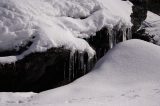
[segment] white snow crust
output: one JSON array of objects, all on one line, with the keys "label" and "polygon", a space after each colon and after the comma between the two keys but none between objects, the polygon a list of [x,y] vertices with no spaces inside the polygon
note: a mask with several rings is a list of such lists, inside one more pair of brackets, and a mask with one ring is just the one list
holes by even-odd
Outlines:
[{"label": "white snow crust", "polygon": [[[111,50],[98,62],[93,70],[88,74],[68,85],[58,88],[33,95],[25,99],[20,103],[17,103],[16,100],[9,99],[9,104],[8,102],[3,102],[3,95],[0,94],[1,101],[2,105],[0,106],[159,106],[160,102],[160,71],[159,62],[160,58],[159,53],[160,55],[160,47],[150,43],[144,41],[136,40],[130,40],[119,44]],[[14,93],[9,95],[15,95]],[[11,101],[14,103],[10,103]]]},{"label": "white snow crust", "polygon": [[27,50],[20,55],[16,56],[12,56],[0,57],[0,63],[9,63],[14,62],[33,52],[42,52],[47,50],[53,47],[65,47],[73,52],[77,50],[81,52],[86,51],[91,58],[95,53],[95,52],[83,38],[88,38],[93,35],[103,27],[108,27],[111,31],[114,26],[118,26],[123,29],[131,27],[130,17],[131,9],[131,5],[129,2],[118,0],[59,0],[4,0],[0,0],[0,51],[12,50],[14,49],[19,50],[20,46],[26,45],[28,41],[32,41],[33,43]]}]

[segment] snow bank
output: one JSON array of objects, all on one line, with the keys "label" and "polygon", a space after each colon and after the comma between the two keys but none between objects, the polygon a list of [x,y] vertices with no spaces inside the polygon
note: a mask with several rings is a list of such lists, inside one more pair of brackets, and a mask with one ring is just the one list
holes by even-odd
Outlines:
[{"label": "snow bank", "polygon": [[[104,3],[110,5],[103,5],[101,1],[95,0],[48,0],[0,0],[0,51],[13,50],[19,50],[22,45],[26,45],[28,41],[34,42],[25,52],[18,56],[0,57],[0,63],[6,63],[14,62],[33,52],[42,52],[53,47],[60,47],[64,46],[66,49],[70,49],[73,53],[76,50],[81,51],[79,52],[87,51],[91,58],[95,53],[95,52],[83,38],[87,38],[93,35],[103,27],[107,27],[111,29],[115,26],[124,29],[131,27],[130,18],[129,16],[131,12],[131,6],[126,2],[119,0],[111,0],[103,1]],[[126,10],[128,15],[123,16]],[[116,12],[119,11],[119,14]]]},{"label": "snow bank", "polygon": [[[63,87],[43,92],[25,100],[23,104],[11,103],[4,103],[4,105],[11,106],[53,106],[51,105],[58,106],[118,106],[158,106],[160,103],[159,99],[160,99],[160,69],[159,65],[160,55],[159,57],[160,51],[160,47],[153,44],[138,40],[130,40],[119,44],[114,48],[107,53],[96,65],[93,71],[72,83]],[[1,94],[0,98],[2,98]]]},{"label": "snow bank", "polygon": [[43,105],[52,104],[59,106],[116,106],[158,106],[160,103],[159,98],[160,100],[159,90],[160,84],[160,69],[159,65],[160,57],[158,54],[160,54],[160,47],[143,41],[137,40],[130,40],[123,43],[119,44],[114,48],[105,56],[98,62],[92,72],[69,85],[59,88],[41,93],[35,96],[30,102]]}]

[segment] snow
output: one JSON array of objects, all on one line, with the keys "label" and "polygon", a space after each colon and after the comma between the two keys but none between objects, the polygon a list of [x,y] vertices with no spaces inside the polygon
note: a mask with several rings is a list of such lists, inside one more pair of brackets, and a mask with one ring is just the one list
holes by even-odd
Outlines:
[{"label": "snow", "polygon": [[130,16],[132,12],[132,3],[126,0],[127,1],[117,0],[99,0],[104,6],[104,8],[108,10],[115,15],[119,16],[120,17],[126,21],[126,22],[131,24],[131,21]]},{"label": "snow", "polygon": [[8,103],[12,104],[10,103],[23,103],[24,100],[26,100],[26,98],[29,98],[33,96],[34,95],[36,94],[32,92],[24,93],[20,92],[22,93],[10,93],[12,92],[8,93],[4,92],[0,92],[1,99],[0,100],[1,103],[0,104]]},{"label": "snow", "polygon": [[144,27],[146,29],[146,33],[150,35],[151,36],[153,36],[153,40],[155,41],[152,41],[158,45],[160,45],[160,16],[149,11],[147,15],[147,18],[144,22],[142,28]]},{"label": "snow", "polygon": [[[68,85],[58,88],[47,91],[34,95],[23,100],[22,103],[1,103],[1,106],[159,106],[160,102],[159,100],[160,98],[160,69],[159,65],[160,55],[159,57],[160,51],[160,47],[150,43],[144,41],[138,40],[128,40],[128,41],[121,43],[117,45],[112,49],[98,62],[93,70],[88,74]],[[0,94],[0,98],[3,98],[3,95]]]},{"label": "snow", "polygon": [[[128,3],[130,2],[126,2],[119,0],[61,0],[59,3],[59,0],[0,0],[0,51],[12,50],[14,49],[19,50],[22,45],[26,45],[30,41],[34,42],[27,50],[20,55],[16,56],[12,56],[0,57],[0,63],[9,63],[14,62],[33,52],[43,52],[53,47],[64,47],[74,52],[76,49],[80,52],[87,51],[90,58],[94,56],[95,52],[83,38],[89,38],[90,36],[94,36],[96,32],[100,30],[103,27],[108,27],[111,31],[114,26],[118,26],[119,29],[123,29],[130,28],[132,24],[130,23],[131,4]],[[119,11],[119,13],[116,12]]]},{"label": "snow", "polygon": [[[12,56],[0,57],[0,63],[9,63],[14,62],[33,52],[42,52],[54,47],[60,47],[64,46],[66,49],[70,49],[73,53],[76,49],[80,52],[87,51],[91,58],[96,53],[83,38],[88,38],[95,35],[95,32],[100,30],[103,27],[108,27],[111,31],[114,26],[118,26],[118,28],[124,30],[131,27],[130,17],[132,4],[128,1],[114,0],[61,0],[61,2],[58,0],[0,0],[0,51],[10,50],[14,49],[18,50],[21,45],[26,45],[27,41],[32,41],[33,43],[25,52],[17,56]],[[88,74],[68,85],[58,88],[36,94],[34,93],[14,93],[0,92],[0,105],[3,106],[118,106],[159,106],[160,102],[160,69],[159,65],[160,55],[160,47],[144,41],[136,40],[130,40],[125,42],[124,42],[117,45],[112,49],[98,62],[93,70]],[[159,40],[159,24],[159,16],[158,16],[148,11],[148,17],[144,24],[148,26],[145,31],[152,35],[156,35],[155,39]]]}]

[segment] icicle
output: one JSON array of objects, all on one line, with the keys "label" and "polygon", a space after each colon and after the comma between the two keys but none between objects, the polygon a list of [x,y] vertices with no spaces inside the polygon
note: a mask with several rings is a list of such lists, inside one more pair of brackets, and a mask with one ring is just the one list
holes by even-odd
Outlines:
[{"label": "icicle", "polygon": [[109,45],[110,49],[113,48],[113,34],[112,36],[113,32],[112,34],[112,29],[110,29],[108,28],[109,40]]},{"label": "icicle", "polygon": [[93,62],[94,58],[93,57],[90,61],[90,69],[93,68]]},{"label": "icicle", "polygon": [[72,68],[73,63],[72,59],[74,55],[75,52],[71,52],[70,54],[69,65],[69,73],[68,71],[69,75],[69,81],[71,81],[72,71],[73,66]]},{"label": "icicle", "polygon": [[64,73],[63,71],[63,77],[65,81],[66,77],[66,63],[64,63],[64,71],[63,69]]},{"label": "icicle", "polygon": [[87,73],[86,66],[86,62],[84,65],[84,73],[86,74]]},{"label": "icicle", "polygon": [[126,35],[126,28],[122,28],[123,40],[124,41],[126,41],[127,36]]},{"label": "icicle", "polygon": [[88,59],[87,64],[87,69],[90,70],[90,59]]},{"label": "icicle", "polygon": [[78,70],[81,70],[81,64],[80,59],[80,55],[78,53]]},{"label": "icicle", "polygon": [[72,74],[73,80],[75,76],[74,77],[75,73],[74,74],[75,69],[75,57],[76,53],[74,53],[74,55],[72,59],[72,72],[73,70]]},{"label": "icicle", "polygon": [[113,33],[113,41],[114,47],[117,43],[117,35],[116,31],[111,32]]},{"label": "icicle", "polygon": [[127,37],[128,39],[132,39],[132,33],[131,28],[128,28]]},{"label": "icicle", "polygon": [[116,45],[116,36],[114,31],[112,31],[112,34],[113,38],[112,36],[113,40],[113,46]]},{"label": "icicle", "polygon": [[98,59],[96,55],[94,57],[95,61],[98,61]]},{"label": "icicle", "polygon": [[69,81],[71,81],[70,77],[71,79],[70,75],[71,76],[71,61],[69,61],[69,70],[68,74],[70,74],[68,75],[69,79],[68,77]]},{"label": "icicle", "polygon": [[84,69],[84,53],[81,53],[81,60],[80,58],[81,64],[81,69],[83,70],[83,74],[85,74]]}]

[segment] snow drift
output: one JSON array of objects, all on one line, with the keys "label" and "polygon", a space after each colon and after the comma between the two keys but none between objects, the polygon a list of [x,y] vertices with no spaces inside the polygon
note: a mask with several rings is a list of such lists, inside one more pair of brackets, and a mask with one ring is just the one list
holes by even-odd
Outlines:
[{"label": "snow drift", "polygon": [[[137,40],[130,40],[123,43],[118,44],[118,45],[107,53],[96,65],[92,72],[79,79],[72,83],[63,87],[43,92],[39,94],[35,95],[31,97],[27,96],[29,99],[9,99],[13,103],[7,103],[3,101],[3,96],[4,95],[0,96],[3,105],[12,106],[48,106],[50,105],[59,106],[114,106],[158,106],[160,102],[159,100],[160,98],[159,92],[160,82],[160,69],[159,64],[160,56],[157,54],[160,54],[160,47],[143,41]],[[21,101],[22,104],[17,104]],[[15,95],[14,93],[9,95]]]},{"label": "snow drift", "polygon": [[160,80],[160,69],[159,64],[160,56],[157,55],[160,54],[160,47],[143,41],[137,40],[130,40],[123,43],[118,44],[118,45],[107,53],[96,65],[92,72],[69,85],[63,87],[48,91],[38,94],[31,99],[31,103],[35,103],[43,105],[52,104],[60,106],[60,105],[67,106],[83,106],[81,105],[88,106],[95,106],[99,105],[104,106],[148,106],[159,105],[160,101],[159,102],[160,97],[158,92],[160,85],[159,86]]}]

